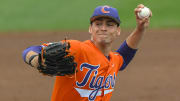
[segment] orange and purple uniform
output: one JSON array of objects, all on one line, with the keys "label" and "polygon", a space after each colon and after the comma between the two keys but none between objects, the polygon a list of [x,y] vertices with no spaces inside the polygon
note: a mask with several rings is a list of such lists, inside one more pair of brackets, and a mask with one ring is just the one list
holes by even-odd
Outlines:
[{"label": "orange and purple uniform", "polygon": [[[130,48],[125,41],[117,51],[118,52],[111,52],[109,53],[109,57],[104,56],[104,55],[94,44],[94,43],[89,40],[82,42],[75,40],[66,40],[71,43],[69,44],[71,45],[70,52],[75,58],[75,62],[77,63],[77,71],[75,74],[68,76],[56,76],[56,79],[54,88],[51,101],[109,101],[112,95],[112,91],[113,91],[115,85],[115,81],[117,74],[119,70],[123,70],[133,58],[136,52],[136,50]],[[41,52],[42,47],[45,47],[49,44],[44,44],[40,46],[32,46],[24,50],[23,54],[24,62],[25,60],[26,55],[29,51],[33,51],[39,53]]]},{"label": "orange and purple uniform", "polygon": [[54,90],[52,96],[52,101],[87,101],[91,100],[98,101],[109,101],[112,95],[112,92],[114,88],[115,84],[115,80],[118,72],[123,63],[123,59],[118,52],[110,52],[109,57],[109,61],[108,58],[89,40],[82,42],[74,40],[69,40],[71,46],[70,50],[73,55],[75,56],[75,60],[77,63],[77,70],[78,72],[70,77],[68,76],[57,76],[56,78]]}]

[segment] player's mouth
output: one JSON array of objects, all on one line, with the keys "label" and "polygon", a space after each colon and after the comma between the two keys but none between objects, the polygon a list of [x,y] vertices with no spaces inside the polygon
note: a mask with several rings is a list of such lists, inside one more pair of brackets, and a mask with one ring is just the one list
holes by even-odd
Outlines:
[{"label": "player's mouth", "polygon": [[97,36],[104,38],[109,37],[105,34],[100,34]]},{"label": "player's mouth", "polygon": [[108,34],[105,33],[101,33],[97,35],[107,36]]}]

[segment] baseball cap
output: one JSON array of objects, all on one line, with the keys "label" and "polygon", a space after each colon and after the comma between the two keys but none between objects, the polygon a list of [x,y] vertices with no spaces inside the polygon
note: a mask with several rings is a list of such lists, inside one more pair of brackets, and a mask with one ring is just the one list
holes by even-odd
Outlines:
[{"label": "baseball cap", "polygon": [[107,17],[112,19],[119,25],[121,21],[120,20],[120,19],[117,9],[107,5],[103,6],[99,6],[95,8],[94,12],[91,17],[90,20],[91,23],[98,18],[103,17]]}]

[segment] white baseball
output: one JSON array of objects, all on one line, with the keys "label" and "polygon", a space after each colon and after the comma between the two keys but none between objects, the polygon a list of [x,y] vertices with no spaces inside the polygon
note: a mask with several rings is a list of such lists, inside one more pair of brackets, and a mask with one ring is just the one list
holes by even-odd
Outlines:
[{"label": "white baseball", "polygon": [[142,7],[140,12],[138,12],[138,17],[141,19],[147,17],[149,17],[151,12],[150,13],[150,9],[146,7],[143,8]]}]

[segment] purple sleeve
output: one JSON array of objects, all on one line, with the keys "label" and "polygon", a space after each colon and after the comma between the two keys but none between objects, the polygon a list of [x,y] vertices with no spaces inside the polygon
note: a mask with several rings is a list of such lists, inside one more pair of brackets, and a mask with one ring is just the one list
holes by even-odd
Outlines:
[{"label": "purple sleeve", "polygon": [[131,60],[132,60],[136,53],[137,49],[133,49],[128,46],[125,40],[122,45],[120,47],[116,52],[117,52],[122,56],[124,61],[122,67],[121,66],[120,71],[124,70]]},{"label": "purple sleeve", "polygon": [[43,47],[40,46],[32,46],[27,48],[23,51],[22,56],[25,63],[26,61],[25,60],[26,56],[29,51],[33,51],[37,53],[40,53],[41,52],[41,48]]}]

